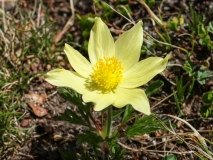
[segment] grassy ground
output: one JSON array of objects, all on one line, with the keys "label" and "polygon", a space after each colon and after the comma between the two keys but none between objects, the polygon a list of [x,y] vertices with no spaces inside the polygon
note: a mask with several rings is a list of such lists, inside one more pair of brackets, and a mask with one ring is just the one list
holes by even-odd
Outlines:
[{"label": "grassy ground", "polygon": [[[173,3],[168,1],[146,1],[150,7],[145,6],[141,1],[107,1],[103,3],[95,1],[73,1],[57,0],[33,1],[19,0],[15,6],[2,2],[0,28],[0,60],[1,64],[0,75],[0,153],[1,159],[42,159],[41,157],[48,159],[62,159],[61,152],[55,151],[56,157],[48,155],[54,152],[46,146],[57,147],[61,145],[55,138],[59,130],[68,140],[70,134],[66,134],[59,124],[53,120],[54,116],[64,112],[66,107],[58,107],[67,103],[60,98],[55,87],[45,81],[43,75],[54,68],[72,69],[63,52],[64,43],[68,43],[80,51],[87,58],[87,48],[90,30],[93,25],[93,18],[98,15],[106,22],[115,38],[116,38],[128,22],[124,17],[134,21],[143,20],[144,36],[144,44],[141,50],[141,59],[152,56],[164,57],[167,53],[171,56],[167,69],[145,86],[145,90],[153,85],[155,89],[149,95],[152,112],[159,115],[158,121],[165,120],[172,124],[148,135],[142,135],[118,143],[122,148],[127,150],[126,159],[161,159],[169,153],[173,153],[179,159],[212,159],[212,127],[213,81],[212,76],[213,40],[213,3],[209,1],[200,2],[195,0],[186,3],[182,1]],[[52,152],[35,152],[30,144],[34,144],[35,140]],[[71,130],[72,138],[78,134]],[[32,101],[38,103],[32,104],[28,102]],[[29,149],[24,149],[27,143]],[[110,8],[107,4],[111,5],[114,9]],[[138,116],[142,114],[133,112]],[[129,125],[133,123],[134,116]],[[143,145],[144,150],[140,150]],[[46,113],[43,117],[42,113]],[[73,129],[73,126],[68,126]]]}]

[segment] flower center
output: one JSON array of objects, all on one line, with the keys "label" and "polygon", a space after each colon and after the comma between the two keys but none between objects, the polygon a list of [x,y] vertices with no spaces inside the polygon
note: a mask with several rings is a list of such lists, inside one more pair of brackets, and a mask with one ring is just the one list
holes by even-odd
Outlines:
[{"label": "flower center", "polygon": [[101,90],[104,92],[110,91],[114,89],[120,82],[122,78],[122,71],[123,69],[120,62],[114,57],[110,57],[112,58],[103,58],[99,59],[93,67],[93,72],[91,75],[91,77],[93,81],[99,88]]}]

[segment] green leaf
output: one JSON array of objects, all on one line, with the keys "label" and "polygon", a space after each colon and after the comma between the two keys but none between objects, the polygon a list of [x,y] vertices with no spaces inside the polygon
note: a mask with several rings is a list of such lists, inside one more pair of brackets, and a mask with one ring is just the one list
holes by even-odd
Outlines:
[{"label": "green leaf", "polygon": [[127,105],[125,109],[125,111],[122,119],[121,124],[125,124],[129,119],[133,117],[134,114],[133,113],[134,110],[132,106],[131,105]]},{"label": "green leaf", "polygon": [[104,140],[103,141],[102,137],[95,133],[91,131],[87,130],[83,131],[83,134],[80,134],[76,137],[78,137],[78,139],[76,143],[78,145],[83,143],[87,143],[91,146],[98,148],[99,148],[99,143],[103,142]]},{"label": "green leaf", "polygon": [[68,160],[72,159],[73,160],[78,160],[77,156],[75,151],[70,150],[68,151],[60,152],[60,154],[63,160]]},{"label": "green leaf", "polygon": [[113,120],[117,117],[121,115],[124,111],[124,109],[118,109],[120,110],[113,111],[112,117],[112,121]]},{"label": "green leaf", "polygon": [[183,83],[183,77],[182,75],[179,81],[177,75],[176,77],[176,81],[177,95],[179,101],[182,102],[184,101],[184,95],[185,91],[189,84],[189,82],[187,82],[184,86]]},{"label": "green leaf", "polygon": [[116,138],[114,136],[113,140],[108,141],[108,143],[110,147],[109,147],[111,151],[111,156],[112,158],[110,159],[115,160],[120,160],[124,159],[124,155],[126,154],[126,150],[121,147],[117,144],[117,138],[116,140],[117,136]]},{"label": "green leaf", "polygon": [[176,106],[178,110],[179,114],[179,116],[183,116],[184,115],[181,109],[179,102],[178,97],[176,93],[176,92],[173,91],[174,95],[175,103],[176,101]]},{"label": "green leaf", "polygon": [[206,70],[198,70],[196,73],[196,77],[198,82],[202,85],[206,83],[205,79],[212,76],[210,72]]},{"label": "green leaf", "polygon": [[88,40],[84,40],[83,45],[84,50],[87,52],[88,52]]},{"label": "green leaf", "polygon": [[157,92],[164,84],[164,82],[160,80],[156,80],[158,81],[155,81],[149,85],[145,92],[147,96],[148,97]]},{"label": "green leaf", "polygon": [[83,125],[84,126],[88,126],[89,128],[90,124],[87,123],[80,117],[74,112],[68,109],[67,108],[66,113],[62,114],[59,116],[53,117],[58,120],[63,120],[69,122],[73,124]]},{"label": "green leaf", "polygon": [[211,41],[211,39],[209,35],[206,35],[206,36],[200,39],[199,38],[199,43],[204,46],[206,46],[210,45]]},{"label": "green leaf", "polygon": [[202,97],[202,101],[205,103],[212,104],[213,102],[213,91],[208,91],[210,92],[203,93]]},{"label": "green leaf", "polygon": [[209,26],[207,30],[209,31],[207,32],[213,32],[213,21],[211,22],[209,22]]},{"label": "green leaf", "polygon": [[91,29],[94,23],[94,18],[90,15],[85,16],[81,16],[77,14],[76,15],[77,21],[80,23],[81,33],[84,38],[85,36],[89,35]]},{"label": "green leaf", "polygon": [[[129,7],[128,3],[127,5],[122,5],[122,7],[120,6],[117,10],[119,13],[121,13],[123,16],[128,16],[128,13],[129,13],[130,15],[132,14],[131,8]],[[129,12],[127,13],[127,12]]]},{"label": "green leaf", "polygon": [[198,34],[200,38],[204,38],[207,34],[207,32],[204,26],[204,24],[199,24],[198,27]]},{"label": "green leaf", "polygon": [[87,105],[84,105],[82,101],[81,96],[76,92],[68,88],[59,88],[58,91],[61,97],[76,105],[77,106],[79,110],[78,110],[84,120],[87,124],[90,124],[89,117],[90,107],[90,103],[87,103]]},{"label": "green leaf", "polygon": [[[97,159],[98,159],[99,156],[100,158],[100,143],[102,143],[104,141],[101,136],[96,133],[92,132],[94,131],[88,130],[84,130],[83,133],[78,135],[77,138],[78,139],[76,143],[78,145],[83,144],[81,143],[86,143],[88,144],[87,148],[87,152],[89,148],[88,146],[91,146],[92,148],[93,153],[94,151],[94,157],[92,158]],[[84,160],[88,160],[86,158],[88,157],[83,156],[85,157]]]},{"label": "green leaf", "polygon": [[70,102],[76,105],[82,104],[81,98],[79,94],[76,92],[68,88],[64,88],[60,87],[59,89],[58,87],[58,92],[61,97]]},{"label": "green leaf", "polygon": [[144,0],[144,1],[150,8],[154,6],[155,2],[155,0]]},{"label": "green leaf", "polygon": [[161,123],[154,117],[151,115],[147,116],[149,115],[144,115],[144,116],[140,118],[138,117],[136,117],[134,124],[132,126],[128,126],[126,130],[125,131],[125,135],[129,137],[134,137],[134,135],[145,135],[143,134],[148,133],[155,132],[157,130],[161,129],[162,127]]},{"label": "green leaf", "polygon": [[206,106],[202,106],[200,109],[200,117],[203,118],[208,118],[212,113],[212,105],[204,105]]},{"label": "green leaf", "polygon": [[162,159],[163,160],[177,160],[176,156],[173,154],[169,154]]},{"label": "green leaf", "polygon": [[168,21],[168,25],[169,29],[173,31],[177,31],[178,29],[178,20],[177,23],[175,19],[169,19]]},{"label": "green leaf", "polygon": [[188,91],[187,89],[186,100],[190,95],[194,86],[195,78],[193,75],[190,80],[189,87]]},{"label": "green leaf", "polygon": [[107,3],[103,2],[102,4],[103,16],[104,20],[109,21],[109,17],[113,14],[114,11],[109,7]]},{"label": "green leaf", "polygon": [[194,28],[190,28],[197,32],[197,28],[199,21],[198,15],[197,14],[194,10],[192,4],[189,5],[191,18],[192,19],[192,23]]},{"label": "green leaf", "polygon": [[183,66],[183,69],[189,73],[189,77],[190,76],[192,75],[193,67],[188,60],[186,60]]},{"label": "green leaf", "polygon": [[73,37],[72,34],[68,33],[67,35],[66,33],[66,37],[70,43],[71,42],[73,41]]}]

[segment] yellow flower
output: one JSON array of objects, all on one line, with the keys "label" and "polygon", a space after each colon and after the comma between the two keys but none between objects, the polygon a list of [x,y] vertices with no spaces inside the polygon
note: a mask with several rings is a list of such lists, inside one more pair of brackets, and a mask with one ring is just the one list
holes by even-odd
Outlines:
[{"label": "yellow flower", "polygon": [[131,104],[135,110],[142,112],[146,114],[150,114],[150,106],[146,95],[144,91],[138,87],[148,82],[157,74],[164,70],[168,61],[168,56],[165,58],[154,57],[148,58],[139,62],[140,51],[143,39],[142,21],[138,22],[134,27],[120,35],[116,41],[114,42],[113,38],[108,28],[100,18],[95,18],[95,23],[91,31],[88,47],[89,57],[90,62],[76,50],[67,44],[65,44],[65,52],[71,65],[75,71],[71,71],[63,69],[56,69],[51,71],[46,74],[46,81],[54,85],[62,87],[69,87],[81,94],[84,102],[94,102],[94,110],[98,111],[102,110],[112,104],[114,107],[121,108],[128,104]]}]

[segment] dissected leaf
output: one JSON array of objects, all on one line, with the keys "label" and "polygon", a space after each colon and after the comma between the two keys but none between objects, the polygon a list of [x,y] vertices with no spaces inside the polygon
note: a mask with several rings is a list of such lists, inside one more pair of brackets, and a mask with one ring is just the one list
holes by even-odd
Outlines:
[{"label": "dissected leaf", "polygon": [[69,151],[65,151],[60,153],[60,154],[62,158],[62,160],[70,160],[70,159],[74,160],[78,160],[77,153],[75,151],[71,150]]},{"label": "dissected leaf", "polygon": [[67,100],[72,103],[76,105],[78,107],[79,111],[80,114],[87,124],[90,124],[89,117],[90,106],[91,106],[89,102],[87,105],[84,105],[81,98],[79,94],[72,90],[67,88],[59,88],[58,90],[61,97],[62,97],[66,100]]},{"label": "dissected leaf", "polygon": [[95,145],[95,147],[99,147],[99,143],[103,142],[104,140],[103,141],[102,137],[95,133],[91,131],[87,130],[85,130],[83,134],[79,134],[78,136],[78,140],[77,140],[76,144],[88,143],[90,145],[94,147]]},{"label": "dissected leaf", "polygon": [[143,115],[145,116],[138,118],[137,116],[133,125],[126,128],[125,133],[126,136],[130,137],[134,137],[136,135],[142,135],[146,133],[150,133],[155,131],[161,129],[162,127],[161,123],[157,120],[156,119],[156,118],[151,115],[147,116],[149,115]]},{"label": "dissected leaf", "polygon": [[82,101],[79,95],[79,94],[72,90],[67,88],[61,88],[63,87],[59,88],[58,89],[58,93],[59,93],[61,97],[70,102],[78,106],[78,105],[82,105]]},{"label": "dissected leaf", "polygon": [[120,110],[113,111],[112,120],[121,115],[124,111],[124,109],[118,109]]},{"label": "dissected leaf", "polygon": [[59,115],[61,116],[56,116],[55,119],[59,120],[63,120],[71,123],[85,126],[89,126],[90,125],[86,122],[73,111],[68,109],[67,108],[66,113]]}]

